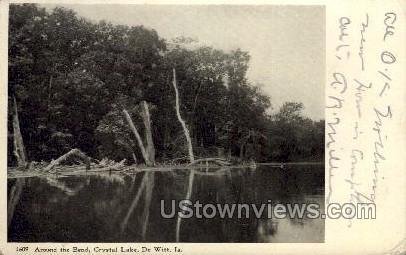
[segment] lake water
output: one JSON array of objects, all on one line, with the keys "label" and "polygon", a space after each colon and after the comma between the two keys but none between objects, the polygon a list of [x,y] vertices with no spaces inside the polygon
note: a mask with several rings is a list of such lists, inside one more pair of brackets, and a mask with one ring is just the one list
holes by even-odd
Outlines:
[{"label": "lake water", "polygon": [[215,173],[193,170],[183,170],[129,174],[117,174],[109,173],[86,175],[71,177],[29,178],[9,179],[8,184],[9,201],[8,212],[10,221],[8,235],[8,242],[175,242],[178,238],[179,242],[324,242],[324,220],[305,218],[268,219],[266,212],[260,219],[256,218],[253,211],[249,211],[250,215],[249,219],[242,215],[223,219],[219,217],[200,219],[195,217],[179,220],[175,218],[166,219],[161,216],[161,200],[165,201],[165,211],[169,214],[172,199],[179,201],[188,197],[193,201],[197,200],[204,205],[208,203],[231,204],[240,203],[255,204],[259,207],[261,203],[269,204],[280,203],[318,203],[324,212],[324,165],[296,165],[282,168],[267,166],[260,166],[255,169],[244,168],[234,169],[223,169]]}]

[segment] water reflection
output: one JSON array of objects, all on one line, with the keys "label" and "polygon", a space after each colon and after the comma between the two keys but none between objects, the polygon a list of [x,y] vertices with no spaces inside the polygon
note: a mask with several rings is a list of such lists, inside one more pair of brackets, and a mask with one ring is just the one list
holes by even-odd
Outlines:
[{"label": "water reflection", "polygon": [[172,200],[190,199],[204,204],[209,203],[229,204],[238,203],[256,204],[267,203],[304,203],[315,202],[320,204],[324,211],[324,166],[306,166],[286,167],[282,169],[263,166],[254,169],[246,168],[232,169],[228,168],[218,169],[202,169],[120,174],[107,173],[73,177],[60,177],[13,179],[8,180],[8,213],[9,225],[8,240],[19,242],[133,242],[137,241],[158,242],[324,242],[324,219],[269,219],[265,217],[258,219],[251,214],[249,218],[244,217],[201,219],[197,218],[183,219],[178,218],[168,219],[163,218],[160,213],[161,200],[165,200],[165,205],[170,205]]}]

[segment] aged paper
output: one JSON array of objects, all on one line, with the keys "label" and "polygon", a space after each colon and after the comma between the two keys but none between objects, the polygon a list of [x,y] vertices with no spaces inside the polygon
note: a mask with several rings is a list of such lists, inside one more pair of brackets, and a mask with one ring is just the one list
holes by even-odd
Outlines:
[{"label": "aged paper", "polygon": [[[372,254],[404,254],[406,250],[406,117],[405,36],[406,2],[401,0],[375,1],[48,1],[0,1],[0,65],[2,133],[0,162],[2,162],[0,255],[65,254]],[[311,214],[307,217],[276,217],[291,204],[304,205]],[[242,207],[245,214],[231,217],[214,216],[214,212],[226,203]],[[170,216],[168,202],[181,200],[191,217]],[[21,6],[25,3],[35,4],[38,13],[29,19],[29,12]],[[52,16],[53,9],[58,7],[73,11],[75,15],[64,13]],[[201,218],[197,217],[197,207],[204,210]],[[127,31],[123,26],[138,27]]]}]

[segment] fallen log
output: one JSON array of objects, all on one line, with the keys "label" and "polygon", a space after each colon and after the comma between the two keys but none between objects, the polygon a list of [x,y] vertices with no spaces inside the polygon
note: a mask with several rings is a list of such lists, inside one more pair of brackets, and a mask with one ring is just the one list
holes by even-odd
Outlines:
[{"label": "fallen log", "polygon": [[187,165],[190,166],[196,165],[200,163],[207,163],[205,164],[213,163],[222,166],[231,166],[231,163],[224,159],[218,158],[201,158],[203,159],[198,159],[193,162]]},{"label": "fallen log", "polygon": [[90,168],[90,158],[78,149],[72,149],[67,153],[61,156],[57,159],[52,161],[51,162],[48,166],[43,169],[43,171],[48,172],[53,168],[68,159],[72,157],[76,157],[82,160],[86,165],[86,169],[89,170]]},{"label": "fallen log", "polygon": [[133,174],[145,172],[167,172],[183,170],[188,171],[193,171],[193,170],[209,172],[215,172],[221,169],[226,169],[232,171],[250,168],[254,168],[258,165],[268,165],[266,164],[254,164],[224,165],[201,165],[197,164],[189,165],[163,165],[159,166],[131,165],[124,165],[123,161],[116,163],[107,165],[91,164],[91,170],[86,170],[86,165],[66,166],[61,165],[53,167],[51,171],[46,172],[43,168],[36,168],[29,171],[24,171],[20,170],[16,167],[12,167],[8,168],[7,173],[8,179],[12,179],[36,177],[46,177],[50,175],[66,176],[89,175],[106,172],[112,172],[132,175]]}]

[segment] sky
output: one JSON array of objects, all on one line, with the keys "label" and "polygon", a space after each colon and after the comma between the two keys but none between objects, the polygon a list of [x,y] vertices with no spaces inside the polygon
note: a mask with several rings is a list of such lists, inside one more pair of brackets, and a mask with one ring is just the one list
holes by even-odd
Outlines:
[{"label": "sky", "polygon": [[[251,59],[247,77],[252,84],[260,84],[264,93],[270,96],[273,107],[273,111],[277,111],[283,103],[289,101],[302,102],[305,108],[303,114],[315,120],[324,119],[325,49],[325,11],[323,6],[297,6],[279,5],[269,6],[191,5],[91,5],[81,4],[79,5],[62,5],[76,11],[78,15],[96,22],[102,20],[113,23],[133,26],[142,25],[148,28],[155,29],[161,37],[170,40],[176,37],[183,36],[197,39],[202,44],[227,51],[239,48],[250,53]],[[48,8],[52,8],[56,5],[42,5]]]}]

